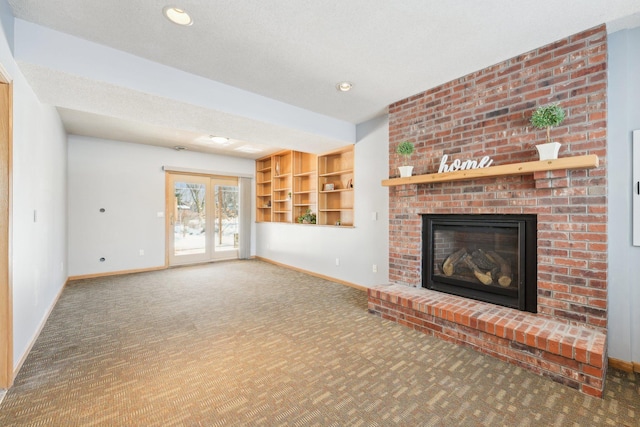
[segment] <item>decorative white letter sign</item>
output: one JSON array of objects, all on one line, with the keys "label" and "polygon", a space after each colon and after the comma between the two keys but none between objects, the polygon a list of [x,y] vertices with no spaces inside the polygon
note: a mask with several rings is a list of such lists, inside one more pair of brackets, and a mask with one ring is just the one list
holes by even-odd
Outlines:
[{"label": "decorative white letter sign", "polygon": [[459,170],[465,170],[483,168],[489,167],[493,162],[493,161],[489,156],[485,156],[478,162],[474,160],[466,160],[462,162],[458,159],[453,160],[449,167],[447,164],[448,155],[444,154],[442,158],[438,173],[458,171]]}]

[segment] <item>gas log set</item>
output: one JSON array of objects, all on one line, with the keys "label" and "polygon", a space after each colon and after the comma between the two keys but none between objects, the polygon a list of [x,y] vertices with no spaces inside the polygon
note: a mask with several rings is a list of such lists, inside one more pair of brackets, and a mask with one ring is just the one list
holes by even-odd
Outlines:
[{"label": "gas log set", "polygon": [[450,277],[454,276],[473,277],[483,284],[488,285],[496,284],[505,288],[510,286],[512,282],[512,270],[509,262],[502,256],[493,250],[486,251],[482,249],[477,249],[470,253],[466,248],[461,248],[446,258],[442,265],[442,272],[445,276]]}]

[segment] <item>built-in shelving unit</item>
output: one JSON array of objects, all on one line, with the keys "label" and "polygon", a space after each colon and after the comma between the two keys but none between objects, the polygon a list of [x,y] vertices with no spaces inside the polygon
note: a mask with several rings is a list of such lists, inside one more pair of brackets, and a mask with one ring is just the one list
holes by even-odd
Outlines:
[{"label": "built-in shelving unit", "polygon": [[354,176],[354,147],[353,145],[321,155],[287,150],[256,160],[256,221],[263,222],[297,223],[297,218],[309,210],[316,215],[316,223],[322,225],[353,226],[354,214],[353,180]]},{"label": "built-in shelving unit", "polygon": [[493,166],[485,168],[473,169],[413,176],[409,177],[387,179],[382,181],[382,185],[386,187],[410,184],[419,184],[445,182],[486,178],[490,177],[507,176],[531,174],[535,172],[540,172],[565,169],[587,169],[599,167],[599,160],[597,155],[585,155],[549,160],[535,161],[505,165]]},{"label": "built-in shelving unit", "polygon": [[319,194],[318,207],[318,224],[326,225],[354,226],[354,215],[353,211],[354,205],[354,146],[349,146],[318,156],[318,190]]}]

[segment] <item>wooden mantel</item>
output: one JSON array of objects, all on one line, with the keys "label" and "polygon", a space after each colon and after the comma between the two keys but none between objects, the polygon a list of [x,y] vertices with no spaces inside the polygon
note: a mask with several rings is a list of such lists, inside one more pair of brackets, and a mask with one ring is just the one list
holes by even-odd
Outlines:
[{"label": "wooden mantel", "polygon": [[477,179],[502,176],[507,176],[531,174],[535,172],[548,171],[566,169],[589,169],[599,167],[599,160],[597,155],[587,155],[561,158],[552,160],[545,160],[494,166],[485,168],[464,170],[413,176],[409,177],[387,179],[382,181],[382,185],[387,187],[411,184],[433,183]]}]

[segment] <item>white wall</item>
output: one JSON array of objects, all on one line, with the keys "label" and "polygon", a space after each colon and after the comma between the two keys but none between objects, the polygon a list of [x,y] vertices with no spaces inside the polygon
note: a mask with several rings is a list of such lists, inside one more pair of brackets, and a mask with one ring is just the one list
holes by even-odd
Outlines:
[{"label": "white wall", "polygon": [[609,349],[609,356],[620,360],[640,363],[640,247],[632,247],[632,163],[632,131],[640,128],[640,57],[640,27],[630,30],[624,30],[609,35],[609,42],[608,145],[608,202],[609,256],[608,305],[609,325],[608,329]]},{"label": "white wall", "polygon": [[[357,142],[355,146],[354,209],[354,228],[274,223],[257,223],[257,255],[274,261],[338,279],[368,287],[388,283],[388,189],[380,184],[382,180],[388,178],[388,119],[384,117],[361,124],[357,130]],[[373,274],[372,265],[377,264],[378,272]],[[377,215],[377,220],[371,219],[374,211]],[[340,265],[336,267],[336,258],[340,258]]]},{"label": "white wall", "polygon": [[[69,276],[142,269],[163,266],[165,262],[165,217],[158,217],[157,212],[165,212],[165,173],[162,166],[171,166],[211,171],[231,175],[254,175],[255,163],[251,160],[157,147],[77,136],[70,136],[68,149],[69,233]],[[144,250],[144,256],[139,255],[139,249]],[[102,208],[106,209],[104,213],[98,212]],[[105,262],[99,261],[104,256]]]},{"label": "white wall", "polygon": [[11,35],[7,36],[12,30],[13,17],[5,0],[0,0],[0,9],[2,30],[0,34],[0,63],[9,73],[13,81],[14,110],[13,115],[13,172],[12,247],[13,307],[14,368],[19,364],[33,342],[67,277],[66,264],[67,241],[66,222],[66,134],[55,109],[40,103],[18,68],[11,53]]}]

